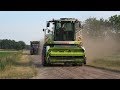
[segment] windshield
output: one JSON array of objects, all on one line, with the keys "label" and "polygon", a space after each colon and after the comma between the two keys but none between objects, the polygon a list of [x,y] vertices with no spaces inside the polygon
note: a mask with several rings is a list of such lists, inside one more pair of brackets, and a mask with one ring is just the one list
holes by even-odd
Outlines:
[{"label": "windshield", "polygon": [[38,48],[38,44],[32,44],[33,49],[34,48]]},{"label": "windshield", "polygon": [[62,23],[58,22],[57,24],[56,22],[56,29],[61,29],[62,28],[66,31],[73,31],[73,23],[67,22],[69,23]]},{"label": "windshield", "polygon": [[55,41],[73,41],[74,39],[74,23],[68,22],[56,22],[55,27],[55,32],[54,30],[55,36]]}]

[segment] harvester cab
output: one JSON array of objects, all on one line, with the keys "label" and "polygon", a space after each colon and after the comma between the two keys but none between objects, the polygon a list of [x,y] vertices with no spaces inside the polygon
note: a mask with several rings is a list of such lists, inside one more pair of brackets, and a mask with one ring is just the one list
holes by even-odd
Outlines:
[{"label": "harvester cab", "polygon": [[[76,20],[78,19],[70,18],[61,18],[58,20],[54,20],[54,19],[50,21],[47,21],[46,29],[43,29],[44,33],[45,33],[44,42],[42,53],[42,61],[43,65],[47,65],[60,63],[65,63],[63,64],[69,63],[77,65],[77,64],[81,65],[82,64],[86,64],[86,59],[85,50],[83,46],[82,45],[82,29],[80,21]],[[50,26],[52,22],[52,30],[48,29]]]}]

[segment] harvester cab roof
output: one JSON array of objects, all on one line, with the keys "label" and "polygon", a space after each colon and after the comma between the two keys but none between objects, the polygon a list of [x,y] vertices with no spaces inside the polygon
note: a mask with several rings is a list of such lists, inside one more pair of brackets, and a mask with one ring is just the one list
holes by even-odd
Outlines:
[{"label": "harvester cab roof", "polygon": [[51,26],[50,25],[50,23],[51,23],[55,24],[56,22],[59,23],[65,22],[63,23],[67,22],[74,23],[78,23],[80,28],[81,28],[81,23],[78,19],[72,18],[61,18],[57,20],[54,19],[49,21],[47,21],[47,27]]},{"label": "harvester cab roof", "polygon": [[78,22],[78,19],[72,18],[61,18],[57,20],[54,19],[47,22],[65,22],[63,21],[68,22]]}]

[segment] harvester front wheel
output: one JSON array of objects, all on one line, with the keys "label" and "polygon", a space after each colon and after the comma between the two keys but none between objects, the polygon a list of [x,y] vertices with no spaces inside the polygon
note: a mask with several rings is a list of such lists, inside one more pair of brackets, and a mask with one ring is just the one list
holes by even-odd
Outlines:
[{"label": "harvester front wheel", "polygon": [[86,57],[84,57],[84,63],[86,66]]},{"label": "harvester front wheel", "polygon": [[46,58],[46,46],[43,46],[42,55],[42,65],[45,66],[47,65]]}]

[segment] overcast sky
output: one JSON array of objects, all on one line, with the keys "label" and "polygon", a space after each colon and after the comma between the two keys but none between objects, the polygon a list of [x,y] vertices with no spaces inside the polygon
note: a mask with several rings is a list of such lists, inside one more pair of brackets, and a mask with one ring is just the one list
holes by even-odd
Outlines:
[{"label": "overcast sky", "polygon": [[22,40],[23,41],[27,44],[28,44],[33,40],[39,40],[43,38],[44,37],[44,33],[43,33],[42,29],[46,27],[46,21],[54,19],[65,18],[76,18],[80,20],[81,21],[83,21],[90,17],[96,17],[97,19],[101,18],[108,19],[108,17],[109,17],[116,14],[120,15],[120,11],[0,11],[0,39],[10,39],[18,41]]}]

